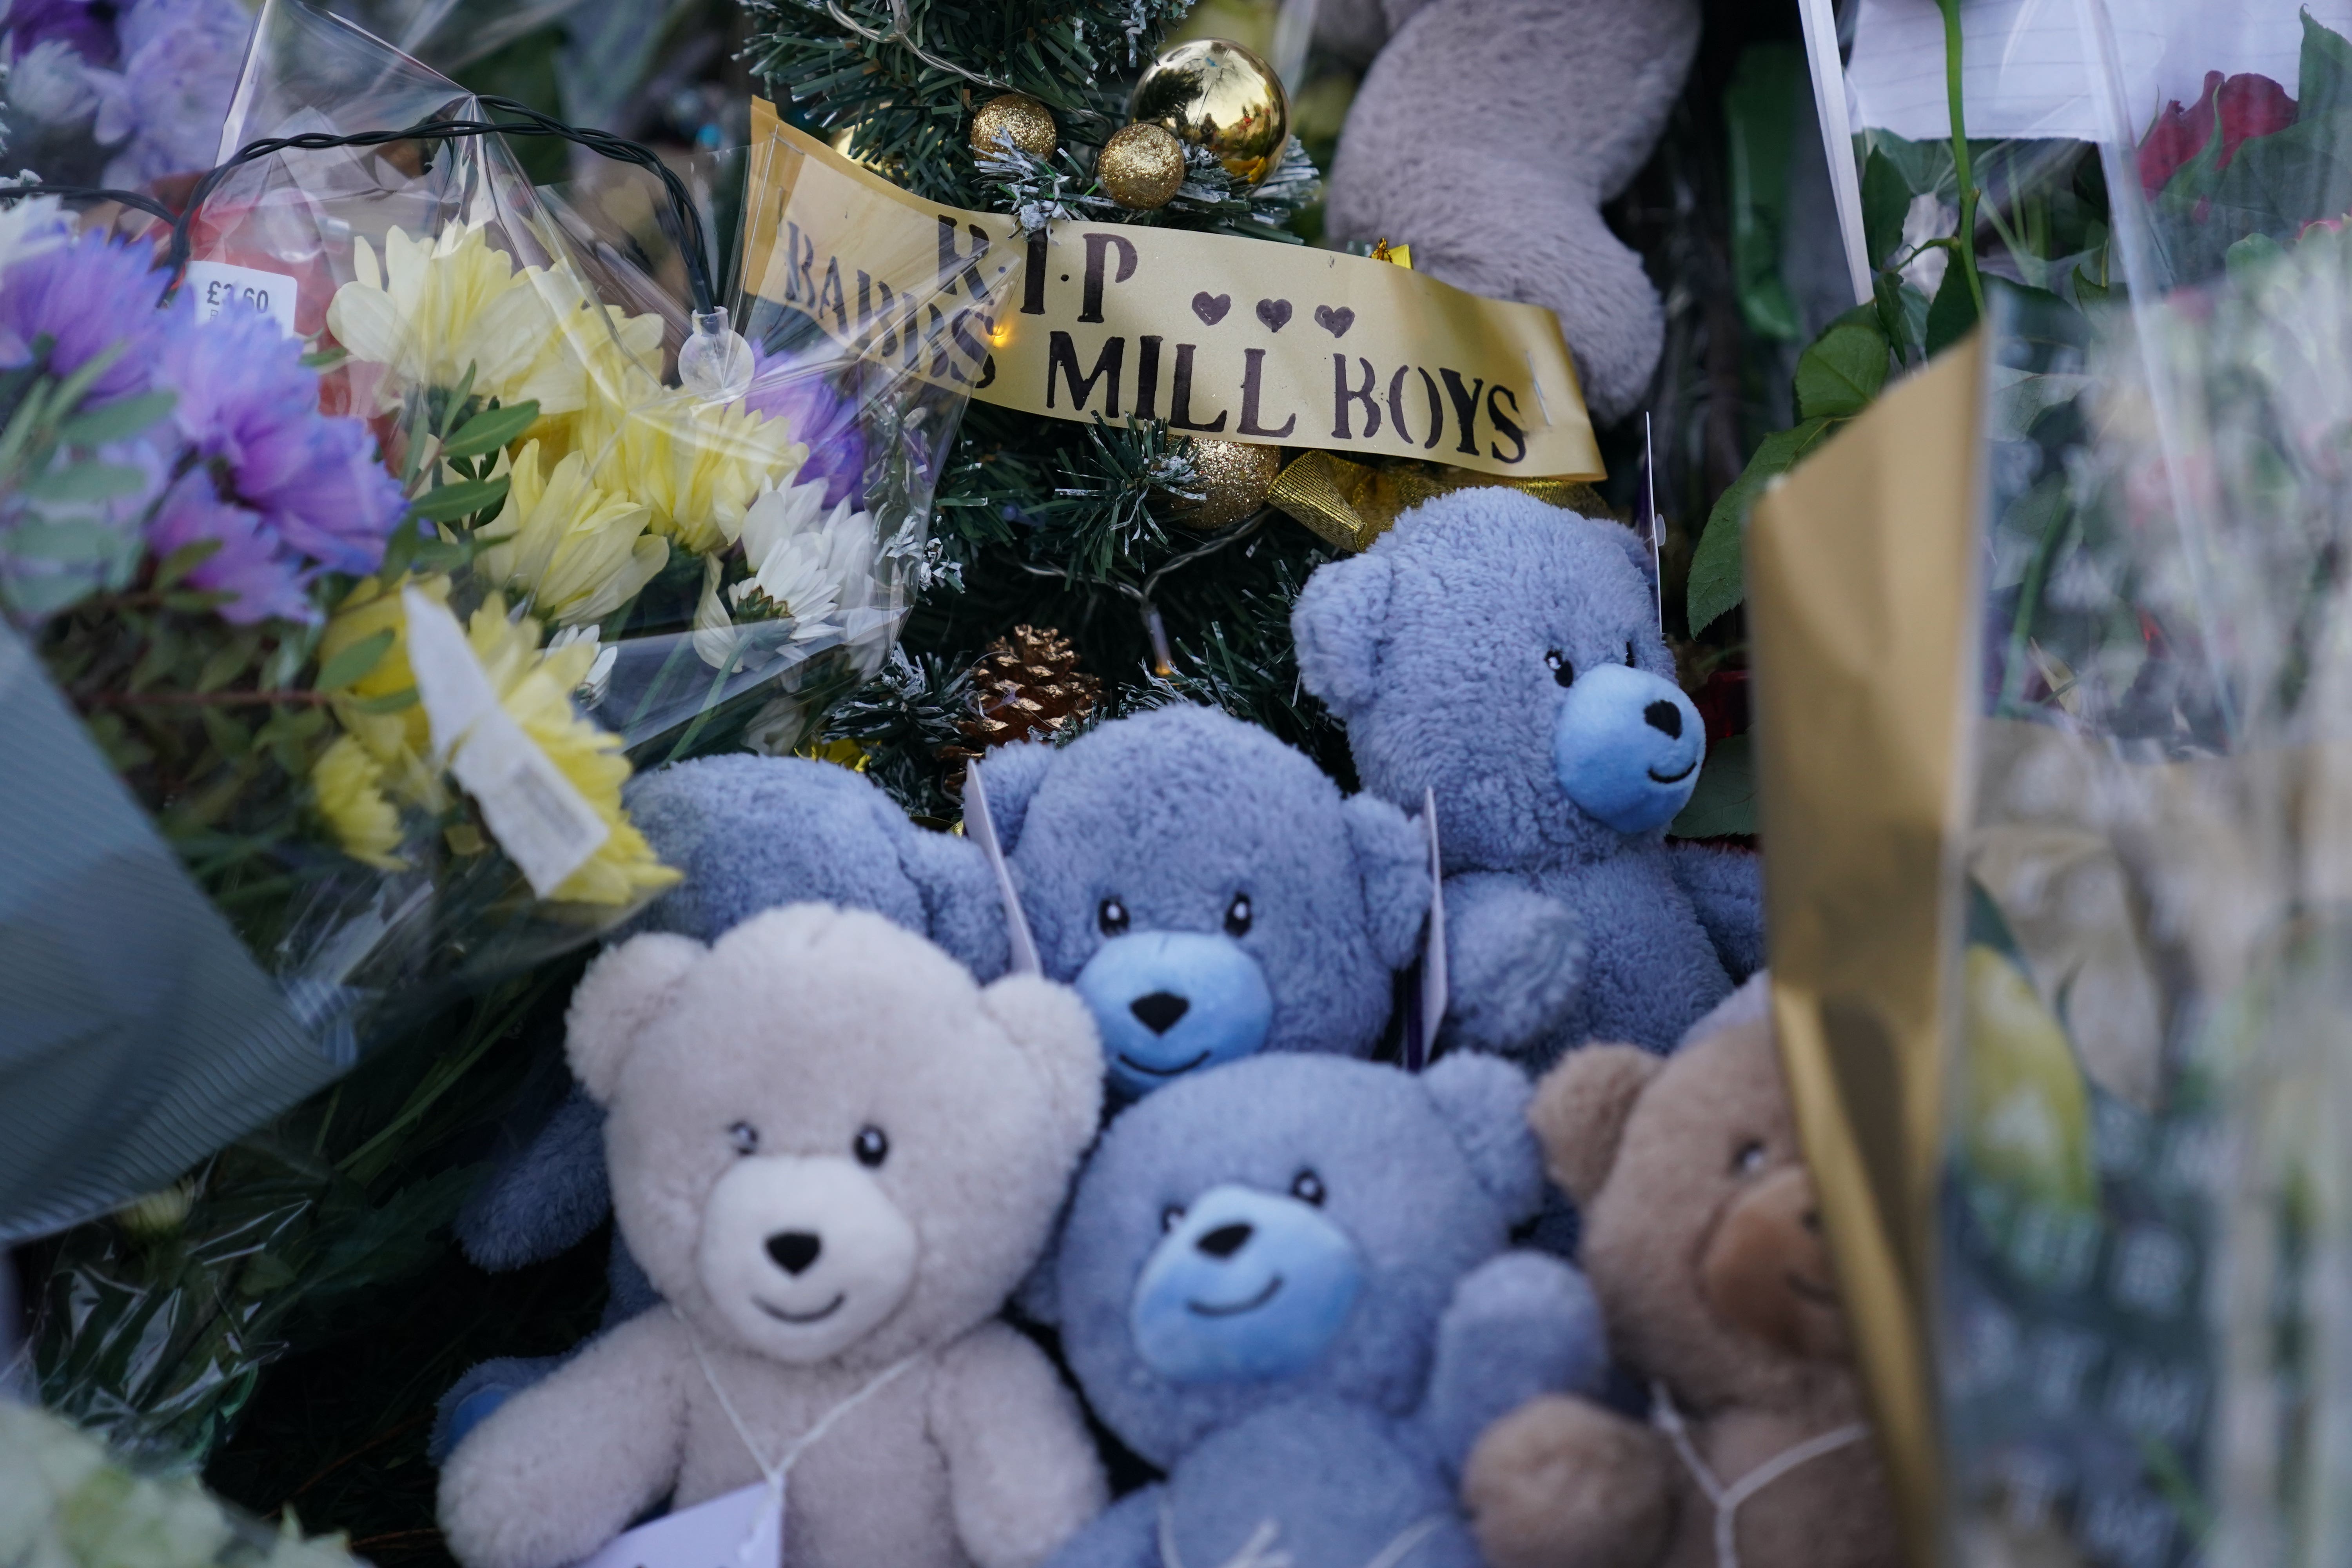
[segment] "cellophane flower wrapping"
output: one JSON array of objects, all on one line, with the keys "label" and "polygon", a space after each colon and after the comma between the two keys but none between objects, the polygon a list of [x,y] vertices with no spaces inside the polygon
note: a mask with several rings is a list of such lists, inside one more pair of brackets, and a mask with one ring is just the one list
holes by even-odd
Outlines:
[{"label": "cellophane flower wrapping", "polygon": [[[431,1173],[373,1209],[369,1184],[400,1164],[399,1137],[447,1081],[430,1075],[382,1134],[334,1163],[273,1130],[204,1157],[321,1087],[381,1039],[489,984],[526,979],[622,923],[676,879],[630,819],[627,784],[636,772],[716,750],[792,750],[833,701],[879,669],[928,568],[930,494],[963,397],[833,341],[770,333],[749,343],[562,196],[541,198],[496,135],[277,152],[235,169],[195,213],[186,280],[166,309],[152,247],[72,229],[51,203],[0,208],[0,364],[15,411],[0,474],[0,592],[37,679],[17,691],[91,752],[78,790],[46,763],[33,769],[48,797],[119,803],[121,834],[152,882],[197,892],[170,912],[173,973],[208,976],[197,1059],[218,1083],[193,1110],[135,1076],[192,1030],[163,996],[122,1001],[103,952],[75,952],[131,896],[100,900],[41,952],[79,961],[58,976],[0,962],[0,984],[66,995],[106,1053],[77,1057],[48,1037],[0,1058],[0,1239],[45,1233],[148,1192],[165,1222],[82,1226],[53,1258],[34,1350],[44,1400],[131,1451],[168,1461],[200,1458],[233,1424],[288,1320],[400,1265],[452,1211],[468,1173]],[[487,118],[464,91],[337,18],[268,0],[221,144]],[[37,897],[7,912],[34,931],[46,915]],[[494,1046],[493,1026],[446,1073]],[[334,1108],[303,1124],[323,1143]]]},{"label": "cellophane flower wrapping", "polygon": [[2189,7],[2168,47],[2216,48],[2203,110],[2174,102],[2103,151],[2131,248],[2125,297],[2086,315],[2042,298],[2000,307],[1986,411],[1984,623],[1971,818],[1958,847],[1966,908],[1956,964],[1937,1319],[1955,1535],[1968,1562],[2011,1562],[2049,1551],[2084,1563],[2320,1564],[2352,1553],[2351,1323],[2345,1312],[2352,1227],[2352,247],[2336,210],[2352,203],[2352,46],[2315,14],[2286,17],[2288,64],[2250,81],[2244,39],[2283,29]]}]

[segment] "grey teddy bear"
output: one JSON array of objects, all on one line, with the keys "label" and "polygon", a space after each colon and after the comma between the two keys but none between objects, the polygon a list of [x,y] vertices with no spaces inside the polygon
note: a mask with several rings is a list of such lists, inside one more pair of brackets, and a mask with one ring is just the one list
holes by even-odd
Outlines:
[{"label": "grey teddy bear", "polygon": [[[1446,1026],[1459,1043],[1532,1058],[1538,1067],[1591,1037],[1666,1050],[1762,961],[1761,889],[1753,856],[1664,841],[1665,829],[1695,790],[1706,743],[1698,711],[1673,680],[1674,661],[1658,631],[1648,549],[1621,524],[1584,518],[1507,489],[1476,487],[1444,495],[1407,513],[1363,554],[1318,568],[1293,610],[1303,681],[1343,722],[1366,789],[1396,802],[1416,802],[1433,790],[1444,862],[1449,960],[1455,1000]],[[1581,944],[1580,963],[1570,971],[1559,959]]]},{"label": "grey teddy bear", "polygon": [[1410,242],[1415,268],[1478,294],[1542,305],[1559,315],[1592,412],[1607,422],[1640,405],[1662,350],[1664,312],[1637,255],[1610,232],[1598,209],[1627,186],[1662,133],[1695,55],[1701,23],[1698,0],[1321,0],[1318,42],[1370,67],[1355,100],[1329,177],[1326,225],[1337,238]]}]

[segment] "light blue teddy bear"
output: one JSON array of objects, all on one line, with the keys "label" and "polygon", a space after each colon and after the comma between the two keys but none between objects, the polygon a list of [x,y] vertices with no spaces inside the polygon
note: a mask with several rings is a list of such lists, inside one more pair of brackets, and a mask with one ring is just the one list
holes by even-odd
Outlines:
[{"label": "light blue teddy bear", "polygon": [[1665,830],[1695,791],[1706,753],[1705,730],[1658,630],[1648,548],[1620,524],[1583,518],[1506,488],[1452,491],[1414,509],[1361,555],[1319,567],[1298,598],[1293,622],[1304,682],[1346,725],[1352,756],[1368,792],[1414,806],[1433,791],[1442,848],[1454,1002],[1447,1026],[1457,1041],[1547,1064],[1562,1049],[1595,1037],[1665,1050],[1762,961],[1761,891],[1754,858],[1736,851],[1665,842]]},{"label": "light blue teddy bear", "polygon": [[1479,1559],[1454,1498],[1460,1465],[1486,1426],[1542,1391],[1596,1389],[1608,1361],[1598,1306],[1581,1274],[1553,1257],[1509,1248],[1510,1228],[1537,1209],[1542,1173],[1524,1114],[1531,1089],[1517,1068],[1494,1058],[1462,1053],[1422,1073],[1325,1056],[1264,1056],[1176,1082],[1117,1118],[1082,1173],[1058,1254],[1056,1302],[1063,1348],[1096,1415],[1168,1479],[1123,1499],[1061,1550],[1051,1568],[1219,1568],[1239,1562],[1320,1568],[1475,1568]]}]

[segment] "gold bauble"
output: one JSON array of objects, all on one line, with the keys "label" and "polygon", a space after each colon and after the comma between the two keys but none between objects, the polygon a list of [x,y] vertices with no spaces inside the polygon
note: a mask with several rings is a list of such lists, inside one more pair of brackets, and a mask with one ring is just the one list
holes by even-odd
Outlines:
[{"label": "gold bauble", "polygon": [[1122,128],[1107,141],[1097,157],[1095,173],[1104,188],[1121,206],[1140,210],[1157,209],[1172,198],[1182,184],[1186,170],[1182,145],[1172,133],[1158,124],[1138,123]]},{"label": "gold bauble", "polygon": [[1289,133],[1289,103],[1280,79],[1260,57],[1231,40],[1206,39],[1179,45],[1160,54],[1138,82],[1129,105],[1130,120],[1161,125],[1186,143],[1208,149],[1234,178],[1255,186],[1278,167]]},{"label": "gold bauble", "polygon": [[1020,92],[1007,92],[987,101],[975,113],[968,141],[975,158],[999,153],[1005,142],[1040,162],[1051,159],[1058,146],[1058,129],[1052,114],[1041,101]]},{"label": "gold bauble", "polygon": [[853,145],[864,129],[863,121],[841,127],[829,137],[828,143],[832,150],[845,158],[887,178],[895,179],[899,172],[898,159],[854,151]]},{"label": "gold bauble", "polygon": [[1189,453],[1202,500],[1180,500],[1172,510],[1176,521],[1203,533],[1220,531],[1254,516],[1264,505],[1283,467],[1281,448],[1271,446],[1196,437],[1190,443]]}]

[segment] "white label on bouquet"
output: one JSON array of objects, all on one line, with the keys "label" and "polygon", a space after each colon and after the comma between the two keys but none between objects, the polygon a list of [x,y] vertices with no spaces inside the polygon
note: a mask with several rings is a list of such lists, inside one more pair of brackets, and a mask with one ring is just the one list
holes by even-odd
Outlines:
[{"label": "white label on bouquet", "polygon": [[623,1533],[576,1568],[781,1568],[782,1513],[782,1492],[762,1481],[665,1516]]},{"label": "white label on bouquet", "polygon": [[450,771],[479,807],[493,837],[541,898],[547,898],[604,845],[611,830],[593,806],[504,709],[456,618],[446,607],[413,586],[403,589],[409,658],[436,755],[448,756]]},{"label": "white label on bouquet", "polygon": [[298,336],[295,310],[298,289],[297,280],[285,275],[218,261],[195,260],[187,265],[184,288],[194,300],[198,321],[209,321],[231,306],[240,305],[271,318],[289,336]]}]

